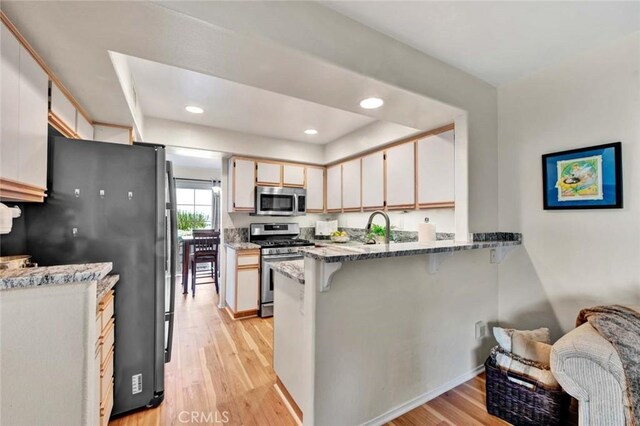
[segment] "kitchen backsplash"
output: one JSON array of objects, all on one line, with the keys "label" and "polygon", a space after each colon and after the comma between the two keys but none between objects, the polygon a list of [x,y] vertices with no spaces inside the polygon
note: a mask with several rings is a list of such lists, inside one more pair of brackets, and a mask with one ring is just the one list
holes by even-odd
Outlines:
[{"label": "kitchen backsplash", "polygon": [[[249,238],[249,228],[224,228],[224,238],[226,242],[247,242]],[[392,230],[391,240],[397,242],[409,242],[418,240],[418,233],[413,231],[408,231]],[[340,227],[339,230],[347,232],[351,239],[355,241],[366,242],[366,232],[364,228],[346,228]],[[320,239],[329,239],[330,237],[315,236],[315,227],[300,227],[300,238],[309,240]],[[452,233],[437,233],[436,235],[438,240],[453,240],[455,235]]]}]

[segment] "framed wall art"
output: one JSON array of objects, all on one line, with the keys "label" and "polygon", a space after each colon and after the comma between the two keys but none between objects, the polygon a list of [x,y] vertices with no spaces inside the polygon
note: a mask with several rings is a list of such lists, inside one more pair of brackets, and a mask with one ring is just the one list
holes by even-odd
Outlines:
[{"label": "framed wall art", "polygon": [[545,210],[623,208],[621,142],[601,145],[547,154],[542,156],[543,178],[543,204]]}]

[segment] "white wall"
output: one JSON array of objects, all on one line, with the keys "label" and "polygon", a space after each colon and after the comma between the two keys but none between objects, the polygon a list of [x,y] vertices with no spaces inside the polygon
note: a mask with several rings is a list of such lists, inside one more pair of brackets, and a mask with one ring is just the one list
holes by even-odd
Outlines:
[{"label": "white wall", "polygon": [[[388,213],[393,229],[404,231],[418,231],[418,224],[424,222],[425,217],[429,217],[431,223],[435,224],[437,232],[442,232],[451,233],[455,232],[455,209],[451,208],[439,209],[400,211],[389,211]],[[340,227],[355,228],[363,228],[365,227],[371,212],[355,213],[347,213],[326,215],[327,220],[337,219]],[[384,226],[384,221],[382,217],[376,217],[373,222]]]},{"label": "white wall", "polygon": [[174,177],[179,178],[188,179],[211,180],[221,180],[221,170],[212,168],[190,167],[174,165],[173,169],[174,171]]},{"label": "white wall", "polygon": [[429,129],[420,130],[385,121],[376,121],[329,143],[324,146],[324,159],[325,163],[331,163],[376,147],[382,146],[392,142]]},{"label": "white wall", "polygon": [[223,153],[261,157],[283,160],[296,161],[318,164],[322,163],[324,153],[322,145],[312,144],[269,138],[216,128],[169,120],[145,117],[145,141],[152,143],[157,143],[180,147],[209,150]]},{"label": "white wall", "polygon": [[[510,254],[500,266],[499,279],[500,321],[521,327],[550,326],[556,336],[573,328],[580,308],[607,303],[640,304],[640,205],[637,166],[640,162],[640,34],[635,34],[610,45],[545,70],[499,89],[499,221],[501,230],[523,232],[525,249]],[[625,209],[617,210],[544,211],[542,207],[541,154],[622,140]]]}]

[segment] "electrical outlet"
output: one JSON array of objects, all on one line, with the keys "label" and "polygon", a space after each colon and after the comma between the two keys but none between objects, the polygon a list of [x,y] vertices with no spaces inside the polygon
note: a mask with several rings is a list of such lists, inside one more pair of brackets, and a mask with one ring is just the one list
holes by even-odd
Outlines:
[{"label": "electrical outlet", "polygon": [[478,340],[483,338],[486,336],[487,328],[486,324],[482,321],[479,321],[475,323],[475,338]]},{"label": "electrical outlet", "polygon": [[491,249],[490,252],[490,263],[493,264],[497,263],[497,253],[496,249]]}]

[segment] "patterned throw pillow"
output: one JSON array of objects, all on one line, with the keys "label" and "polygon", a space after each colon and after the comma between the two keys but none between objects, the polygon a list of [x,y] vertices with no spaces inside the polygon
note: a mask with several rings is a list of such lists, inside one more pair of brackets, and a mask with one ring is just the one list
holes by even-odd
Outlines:
[{"label": "patterned throw pillow", "polygon": [[508,352],[512,352],[513,345],[512,342],[514,333],[523,337],[534,341],[550,344],[550,333],[548,328],[541,328],[534,330],[519,330],[507,328],[495,327],[493,329],[494,336],[502,349]]}]

